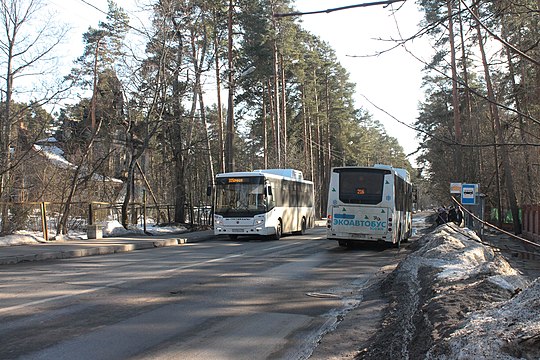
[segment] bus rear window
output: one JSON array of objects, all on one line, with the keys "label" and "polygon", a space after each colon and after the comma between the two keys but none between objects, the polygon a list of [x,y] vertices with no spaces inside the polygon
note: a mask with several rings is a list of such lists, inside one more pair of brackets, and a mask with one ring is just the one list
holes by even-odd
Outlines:
[{"label": "bus rear window", "polygon": [[390,173],[389,171],[377,169],[336,169],[339,174],[339,198],[341,202],[353,204],[370,204],[372,205],[379,204],[382,200],[384,181],[384,175]]}]

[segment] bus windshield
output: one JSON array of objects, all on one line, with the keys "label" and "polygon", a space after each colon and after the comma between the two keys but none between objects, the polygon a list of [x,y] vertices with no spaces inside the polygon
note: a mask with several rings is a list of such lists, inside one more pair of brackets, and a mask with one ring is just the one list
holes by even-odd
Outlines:
[{"label": "bus windshield", "polygon": [[374,205],[379,204],[382,200],[384,181],[384,176],[390,173],[390,171],[381,169],[368,169],[362,168],[358,169],[352,168],[346,169],[337,169],[334,171],[339,172],[339,198],[341,202],[352,204],[363,204]]},{"label": "bus windshield", "polygon": [[216,179],[216,204],[215,213],[224,216],[231,216],[246,217],[267,212],[267,198],[265,194],[264,177],[232,177],[230,178],[220,178]]}]

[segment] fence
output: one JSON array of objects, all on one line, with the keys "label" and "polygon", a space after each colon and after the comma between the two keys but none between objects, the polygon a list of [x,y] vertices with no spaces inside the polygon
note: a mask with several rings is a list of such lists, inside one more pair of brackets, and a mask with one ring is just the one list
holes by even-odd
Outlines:
[{"label": "fence", "polygon": [[522,207],[523,215],[523,228],[522,232],[524,236],[528,239],[536,242],[540,242],[540,205],[525,205]]},{"label": "fence", "polygon": [[[138,225],[144,228],[146,225],[169,224],[173,223],[176,206],[168,204],[148,205],[144,203],[130,203],[128,206],[128,220],[129,224]],[[115,204],[99,202],[93,202],[89,204],[89,224],[94,224],[102,222],[115,220],[121,222],[121,210],[122,204]],[[204,205],[196,207],[190,206],[186,204],[184,207],[184,212],[186,216],[185,223],[190,225],[211,226],[213,217],[212,207],[209,205]]]},{"label": "fence", "polygon": [[[8,220],[6,226],[2,226],[0,218],[0,225],[5,234],[21,230],[42,233],[44,239],[48,240],[51,234],[57,231],[66,203],[40,202],[10,202],[8,203],[0,203],[0,207],[8,209]],[[70,204],[67,225],[68,230],[86,231],[87,225],[96,224],[115,220],[121,223],[122,204],[98,202],[75,202]],[[168,204],[148,205],[144,203],[129,203],[127,212],[129,224],[139,226],[145,230],[147,225],[161,225],[173,223],[176,206]],[[186,216],[185,224],[192,226],[212,226],[213,213],[211,205],[191,206],[186,204],[183,209]]]}]

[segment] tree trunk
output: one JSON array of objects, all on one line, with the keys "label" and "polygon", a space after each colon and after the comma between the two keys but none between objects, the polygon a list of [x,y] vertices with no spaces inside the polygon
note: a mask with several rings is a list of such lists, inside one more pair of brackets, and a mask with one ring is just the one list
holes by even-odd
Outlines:
[{"label": "tree trunk", "polygon": [[133,155],[129,163],[128,168],[128,173],[125,186],[126,186],[126,193],[123,200],[121,208],[121,223],[124,228],[127,228],[129,224],[128,213],[129,215],[129,204],[132,197],[134,189],[133,190],[134,176],[136,160],[134,162]]},{"label": "tree trunk", "polygon": [[[194,34],[192,33],[191,41],[192,51],[192,56],[194,64],[195,78],[195,91],[198,97],[199,103],[199,109],[204,132],[203,135],[204,136],[207,148],[207,153],[208,169],[209,173],[210,181],[213,181],[215,175],[214,170],[213,160],[208,132],[208,124],[207,120],[201,83],[202,69],[203,62],[206,57],[206,45],[203,45],[200,56],[197,56],[197,53]],[[204,40],[204,44],[206,44],[206,37]]]},{"label": "tree trunk", "polygon": [[284,160],[283,162],[285,167],[289,166],[288,165],[288,151],[287,146],[288,148],[287,129],[287,120],[286,97],[286,87],[285,72],[284,65],[283,56],[281,53],[279,56],[279,62],[281,69],[281,104],[282,114],[281,114],[283,125],[282,133],[283,145],[283,156]]},{"label": "tree trunk", "polygon": [[262,116],[263,138],[263,161],[264,169],[268,169],[268,147],[267,124],[267,110],[265,98],[265,87],[263,83],[262,88],[262,92],[261,96],[262,100]]},{"label": "tree trunk", "polygon": [[[476,25],[477,35],[479,47],[482,57],[485,79],[488,93],[488,97],[490,101],[490,108],[492,112],[493,120],[496,132],[497,140],[498,144],[502,145],[500,150],[508,199],[512,213],[514,233],[517,234],[521,234],[521,226],[519,216],[519,210],[515,193],[513,177],[507,146],[504,144],[505,142],[503,131],[492,85],[491,77],[483,43],[483,39],[479,22],[477,20]],[[476,6],[473,10],[478,15]]]},{"label": "tree trunk", "polygon": [[[458,16],[461,44],[461,63],[463,74],[465,109],[464,116],[461,117],[462,122],[468,123],[470,140],[472,144],[478,144],[478,136],[470,136],[471,134],[475,134],[479,135],[481,133],[480,126],[480,117],[476,116],[472,119],[472,105],[471,92],[469,86],[469,71],[467,63],[467,56],[465,42],[464,29],[461,8],[461,2],[458,0]],[[471,178],[474,183],[479,182],[484,169],[483,156],[483,151],[481,147],[476,147],[471,150],[472,155],[468,162],[471,168],[464,172],[465,178]]]},{"label": "tree trunk", "polygon": [[308,119],[306,110],[306,106],[305,89],[303,85],[301,87],[301,105],[303,125],[303,149],[305,162],[304,167],[304,174],[307,174],[311,172],[310,165],[309,143],[308,130]]},{"label": "tree trunk", "polygon": [[462,143],[462,136],[460,112],[460,106],[458,94],[457,83],[456,53],[455,49],[454,26],[453,21],[452,0],[447,0],[447,9],[448,19],[451,62],[452,84],[452,100],[453,112],[454,128],[456,147],[456,156],[455,160],[456,174],[456,181],[463,181],[463,168]]},{"label": "tree trunk", "polygon": [[[322,134],[320,117],[319,110],[319,101],[318,92],[317,77],[316,70],[313,71],[314,79],[314,96],[315,102],[314,106],[315,114],[315,143],[317,147],[316,184],[317,182],[316,188],[320,188],[324,181],[323,175],[324,167],[324,146],[322,138]],[[322,194],[317,193],[318,198],[319,210],[317,215],[320,217],[322,214],[326,213],[326,209],[323,209],[322,204]]]},{"label": "tree trunk", "polygon": [[228,77],[228,85],[229,89],[228,100],[226,132],[225,151],[225,171],[230,172],[234,170],[234,93],[233,61],[233,31],[232,27],[233,7],[233,1],[229,0],[228,21],[228,70],[229,68]]},{"label": "tree trunk", "polygon": [[175,158],[175,171],[174,175],[175,179],[175,186],[174,190],[175,196],[175,210],[174,223],[185,223],[185,207],[186,203],[185,180],[185,168],[183,156],[182,154],[178,154]]},{"label": "tree trunk", "polygon": [[276,147],[277,167],[280,168],[282,167],[282,152],[281,135],[282,131],[281,126],[280,105],[279,96],[280,98],[279,85],[279,70],[278,57],[277,42],[274,38],[273,47],[273,87],[274,109],[276,136]]},{"label": "tree trunk", "polygon": [[221,95],[220,63],[219,60],[219,44],[217,34],[214,35],[215,59],[216,82],[217,98],[217,115],[218,143],[219,149],[218,151],[219,169],[220,172],[225,172],[224,145],[223,132],[223,117]]},{"label": "tree trunk", "polygon": [[268,85],[267,89],[269,101],[270,119],[271,128],[272,134],[272,141],[274,145],[273,160],[271,164],[272,167],[278,167],[278,162],[277,158],[278,150],[277,146],[278,144],[277,126],[277,122],[275,112],[275,104],[274,97],[272,91],[272,81],[268,78]]},{"label": "tree trunk", "polygon": [[[519,91],[515,79],[515,72],[510,49],[507,48],[506,51],[509,73],[513,91],[513,97],[516,109],[518,113],[519,127],[521,140],[524,144],[528,143],[524,120],[522,115],[523,108],[519,96]],[[533,191],[534,184],[532,176],[532,171],[531,162],[528,151],[528,146],[524,145],[522,147],[522,151],[525,164],[526,186],[525,192],[528,198],[528,203],[531,204],[534,198]]]}]

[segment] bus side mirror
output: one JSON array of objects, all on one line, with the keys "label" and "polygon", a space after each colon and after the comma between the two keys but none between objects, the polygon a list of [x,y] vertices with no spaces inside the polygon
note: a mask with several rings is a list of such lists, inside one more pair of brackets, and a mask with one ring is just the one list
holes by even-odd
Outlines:
[{"label": "bus side mirror", "polygon": [[418,190],[417,188],[413,188],[413,203],[418,203]]},{"label": "bus side mirror", "polygon": [[212,187],[210,184],[207,188],[206,194],[208,195],[206,196],[211,196],[212,192]]},{"label": "bus side mirror", "polygon": [[272,190],[271,186],[268,186],[267,190],[267,194],[268,196],[272,196]]}]

